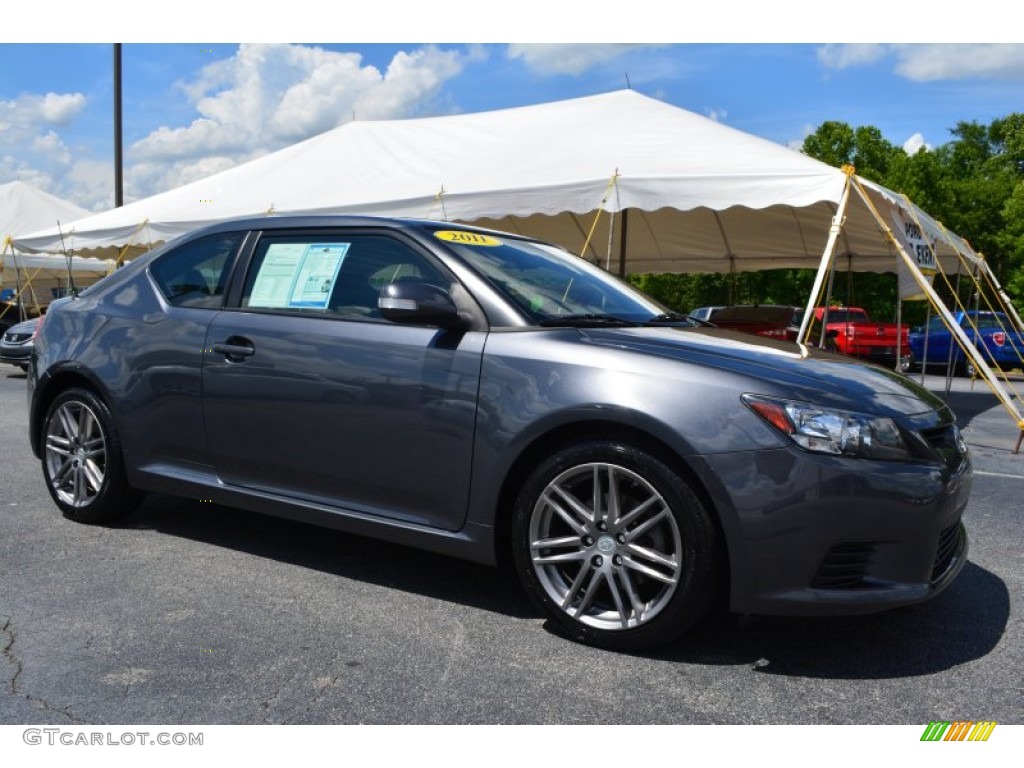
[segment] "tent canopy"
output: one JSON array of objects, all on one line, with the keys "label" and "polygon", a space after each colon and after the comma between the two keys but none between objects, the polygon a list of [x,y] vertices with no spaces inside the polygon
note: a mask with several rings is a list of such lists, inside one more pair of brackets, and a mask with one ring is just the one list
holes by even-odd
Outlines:
[{"label": "tent canopy", "polygon": [[56,228],[58,221],[62,228],[66,224],[89,215],[89,211],[74,204],[56,197],[22,181],[0,184],[0,242],[5,242],[8,237],[12,238],[45,228]]},{"label": "tent canopy", "polygon": [[[60,221],[60,228],[66,230],[69,223],[90,215],[87,210],[42,191],[25,182],[16,181],[0,185],[0,296],[18,295],[22,302],[37,305],[47,305],[56,291],[61,294],[74,282],[79,285],[90,284],[105,275],[114,264],[93,259],[73,258],[70,262],[62,256],[43,253],[30,255],[16,253],[10,242],[18,235],[45,227],[55,227]],[[0,312],[9,313],[9,308],[0,305]],[[55,250],[60,250],[59,236]]]},{"label": "tent canopy", "polygon": [[[479,224],[544,238],[619,272],[719,272],[817,266],[847,180],[846,173],[792,150],[627,89],[596,96],[491,112],[418,119],[352,122],[261,158],[176,189],[80,221],[65,230],[65,243],[77,253],[113,255],[128,245],[148,246],[214,221],[266,213],[348,213],[435,218]],[[855,270],[893,271],[897,259],[876,218],[862,202],[853,200],[836,251]],[[14,239],[21,250],[46,251],[59,247],[59,232],[51,228]],[[895,195],[873,187],[879,208],[902,207]],[[939,244],[939,258],[955,257],[955,249]]]}]

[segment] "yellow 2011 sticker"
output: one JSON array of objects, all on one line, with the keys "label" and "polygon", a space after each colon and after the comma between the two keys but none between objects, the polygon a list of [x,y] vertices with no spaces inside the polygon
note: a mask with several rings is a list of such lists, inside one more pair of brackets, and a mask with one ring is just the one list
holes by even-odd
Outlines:
[{"label": "yellow 2011 sticker", "polygon": [[503,244],[501,240],[492,236],[482,234],[473,232],[461,231],[438,231],[433,234],[437,239],[468,245],[492,247],[499,246]]}]

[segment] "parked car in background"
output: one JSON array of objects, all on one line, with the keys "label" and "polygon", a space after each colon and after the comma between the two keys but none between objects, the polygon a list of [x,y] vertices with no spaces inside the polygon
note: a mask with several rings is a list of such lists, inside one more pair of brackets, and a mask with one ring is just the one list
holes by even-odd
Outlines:
[{"label": "parked car in background", "polygon": [[717,327],[778,339],[796,341],[804,308],[781,305],[755,305],[735,305],[719,309],[711,314],[710,321]]},{"label": "parked car in background", "polygon": [[859,614],[920,602],[946,589],[966,562],[968,543],[962,520],[973,477],[970,461],[950,408],[916,383],[856,360],[769,339],[695,326],[607,273],[555,246],[523,237],[448,223],[355,217],[280,217],[222,222],[155,249],[73,298],[55,300],[39,330],[29,368],[29,436],[48,491],[64,516],[85,523],[108,522],[131,510],[146,490],[175,494],[304,521],[514,569],[528,595],[562,632],[584,642],[622,651],[669,643],[723,600],[738,612],[792,615]]},{"label": "parked car in background", "polygon": [[0,338],[0,362],[18,366],[23,370],[27,370],[29,361],[33,348],[33,343],[41,318],[34,318],[24,322],[18,323],[7,329]]},{"label": "parked car in background", "polygon": [[[961,310],[952,313],[955,320],[972,344],[980,351],[989,365],[1002,370],[1024,369],[1024,335],[1014,330],[1010,317],[1000,312],[970,310],[966,312]],[[941,316],[933,316],[926,326],[915,328],[909,336],[912,366],[951,366],[953,372],[958,375],[973,377],[976,373],[976,366],[963,352]],[[927,359],[924,353],[927,337]]]},{"label": "parked car in background", "polygon": [[889,323],[873,322],[865,310],[857,307],[820,307],[815,309],[815,319],[819,324],[825,321],[826,347],[840,353],[865,359],[892,368],[908,359],[910,354],[909,337],[910,327]]},{"label": "parked car in background", "polygon": [[710,321],[712,313],[724,308],[723,306],[707,306],[695,309],[687,313],[688,316],[698,320],[706,322]]}]

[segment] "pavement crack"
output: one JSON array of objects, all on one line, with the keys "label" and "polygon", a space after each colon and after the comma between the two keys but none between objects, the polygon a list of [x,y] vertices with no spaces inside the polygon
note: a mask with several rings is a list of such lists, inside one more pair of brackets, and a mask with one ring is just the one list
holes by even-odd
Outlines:
[{"label": "pavement crack", "polygon": [[18,680],[23,670],[23,664],[13,651],[17,639],[13,625],[13,618],[6,615],[3,619],[3,625],[0,629],[0,634],[3,638],[3,647],[0,655],[12,666],[14,671],[8,683],[8,692],[14,696],[21,696],[26,700],[38,705],[45,710],[60,715],[77,724],[89,724],[88,721],[77,718],[68,711],[71,705],[62,708],[54,705],[44,699],[20,691]]},{"label": "pavement crack", "polygon": [[17,695],[17,681],[22,671],[22,665],[20,661],[14,654],[13,649],[15,642],[15,636],[11,617],[4,617],[4,623],[0,633],[4,638],[4,644],[2,652],[2,656],[12,665],[14,671],[8,683],[9,692],[13,695]]},{"label": "pavement crack", "polygon": [[283,688],[284,687],[279,685],[267,699],[259,704],[264,711],[263,724],[270,724],[271,706],[279,696]]}]

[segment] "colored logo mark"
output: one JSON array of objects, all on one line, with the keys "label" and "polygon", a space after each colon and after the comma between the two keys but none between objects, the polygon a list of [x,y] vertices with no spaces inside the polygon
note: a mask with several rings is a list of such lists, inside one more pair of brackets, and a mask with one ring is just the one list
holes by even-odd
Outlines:
[{"label": "colored logo mark", "polygon": [[987,741],[998,722],[995,721],[931,721],[926,728],[920,740],[925,741]]}]

